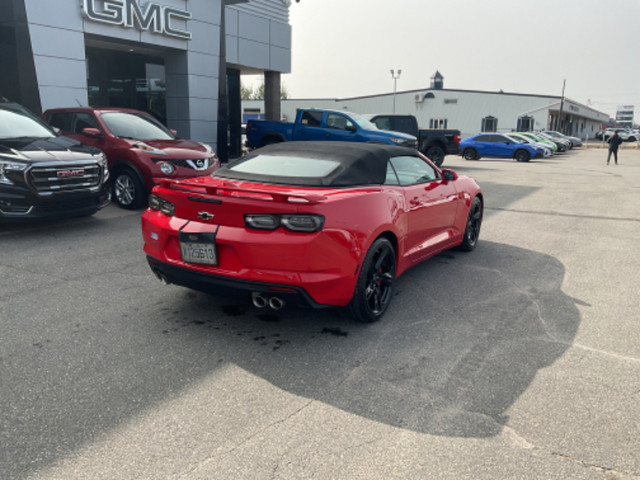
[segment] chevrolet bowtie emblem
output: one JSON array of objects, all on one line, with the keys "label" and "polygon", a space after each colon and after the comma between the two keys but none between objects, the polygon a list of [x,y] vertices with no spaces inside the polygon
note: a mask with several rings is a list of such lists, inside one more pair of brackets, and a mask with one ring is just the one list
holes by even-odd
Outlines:
[{"label": "chevrolet bowtie emblem", "polygon": [[204,220],[210,220],[214,218],[214,214],[204,211],[202,211],[197,213],[197,216],[203,219]]}]

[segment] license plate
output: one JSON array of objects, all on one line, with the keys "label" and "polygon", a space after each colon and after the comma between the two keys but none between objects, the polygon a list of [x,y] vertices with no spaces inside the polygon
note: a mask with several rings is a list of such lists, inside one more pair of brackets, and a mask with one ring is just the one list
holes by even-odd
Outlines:
[{"label": "license plate", "polygon": [[188,263],[212,265],[217,265],[217,254],[215,244],[215,235],[211,233],[188,233],[180,232],[179,239],[181,255],[183,261]]}]

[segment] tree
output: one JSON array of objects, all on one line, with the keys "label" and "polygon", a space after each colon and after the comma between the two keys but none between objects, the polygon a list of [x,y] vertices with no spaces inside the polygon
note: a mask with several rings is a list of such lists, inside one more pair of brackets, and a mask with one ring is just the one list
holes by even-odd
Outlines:
[{"label": "tree", "polygon": [[253,92],[252,88],[241,85],[241,99],[244,100],[248,100],[252,99]]},{"label": "tree", "polygon": [[[241,100],[263,100],[265,97],[265,87],[264,83],[262,83],[254,88],[241,85]],[[280,99],[288,99],[288,93],[284,85],[281,86]]]}]

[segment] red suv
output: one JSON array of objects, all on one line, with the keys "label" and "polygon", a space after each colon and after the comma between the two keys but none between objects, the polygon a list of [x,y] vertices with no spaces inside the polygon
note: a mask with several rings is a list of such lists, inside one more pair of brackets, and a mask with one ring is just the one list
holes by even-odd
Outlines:
[{"label": "red suv", "polygon": [[111,176],[112,199],[121,207],[132,209],[144,207],[156,177],[173,178],[185,178],[210,174],[220,166],[218,158],[209,146],[201,143],[176,137],[176,132],[168,129],[152,116],[142,111],[120,108],[105,108],[76,107],[72,108],[48,109],[41,117],[62,134],[98,148],[105,153]]}]

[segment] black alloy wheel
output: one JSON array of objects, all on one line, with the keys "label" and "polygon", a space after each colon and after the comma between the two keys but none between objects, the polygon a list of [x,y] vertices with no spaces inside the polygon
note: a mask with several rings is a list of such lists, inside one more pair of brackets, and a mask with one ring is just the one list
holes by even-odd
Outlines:
[{"label": "black alloy wheel", "polygon": [[462,153],[463,158],[467,160],[474,160],[478,159],[478,155],[477,151],[473,148],[469,147],[470,148],[465,148],[463,152]]},{"label": "black alloy wheel", "polygon": [[393,293],[393,285],[396,273],[396,257],[394,248],[390,241],[381,237],[376,240],[367,253],[358,277],[353,297],[349,305],[352,316],[357,320],[364,323],[370,323],[379,320],[387,309],[391,301]]},{"label": "black alloy wheel", "polygon": [[441,147],[436,145],[432,145],[426,149],[425,154],[431,161],[439,167],[441,166],[444,160],[445,156],[445,152]]},{"label": "black alloy wheel", "polygon": [[514,157],[518,162],[527,162],[529,161],[531,156],[529,152],[528,151],[523,149],[520,149],[515,152]]},{"label": "black alloy wheel", "polygon": [[469,252],[475,248],[478,242],[482,222],[483,212],[481,199],[479,197],[475,197],[470,207],[463,240],[459,247],[461,250]]}]

